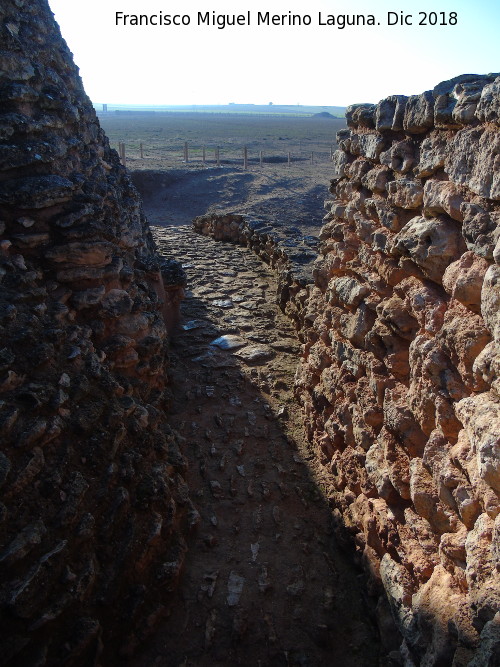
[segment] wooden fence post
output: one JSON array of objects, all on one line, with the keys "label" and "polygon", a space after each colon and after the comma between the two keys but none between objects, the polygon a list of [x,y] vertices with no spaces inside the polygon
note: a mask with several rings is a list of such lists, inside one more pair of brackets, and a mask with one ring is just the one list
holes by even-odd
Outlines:
[{"label": "wooden fence post", "polygon": [[261,167],[262,169],[263,163],[263,152],[262,149],[259,153],[260,168]]},{"label": "wooden fence post", "polygon": [[333,145],[332,145],[330,149],[330,161],[334,160],[333,159],[334,150]]},{"label": "wooden fence post", "polygon": [[216,164],[219,168],[220,166],[220,162],[219,147],[216,147],[215,152]]},{"label": "wooden fence post", "polygon": [[121,160],[123,166],[126,166],[126,160],[125,143],[123,142],[119,142],[119,153]]},{"label": "wooden fence post", "polygon": [[311,152],[311,165],[314,164],[314,152]]},{"label": "wooden fence post", "polygon": [[143,155],[143,144],[141,141],[140,146],[140,156],[142,160],[144,156]]},{"label": "wooden fence post", "polygon": [[204,165],[206,162],[206,151],[205,146],[203,146],[202,151],[202,159]]},{"label": "wooden fence post", "polygon": [[291,163],[291,152],[288,152],[288,167],[290,167]]},{"label": "wooden fence post", "polygon": [[248,168],[248,160],[247,147],[245,146],[243,150],[243,166],[244,170],[247,170]]},{"label": "wooden fence post", "polygon": [[184,142],[184,162],[187,163],[188,163],[188,142]]}]

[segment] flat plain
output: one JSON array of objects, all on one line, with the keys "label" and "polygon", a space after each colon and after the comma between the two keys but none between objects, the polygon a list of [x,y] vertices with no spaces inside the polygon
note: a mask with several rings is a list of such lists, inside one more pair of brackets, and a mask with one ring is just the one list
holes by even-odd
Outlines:
[{"label": "flat plain", "polygon": [[[336,147],[336,132],[345,126],[345,119],[288,113],[223,113],[192,111],[162,112],[121,110],[98,114],[101,124],[114,148],[121,142],[125,143],[126,163],[143,198],[146,212],[151,223],[164,226],[188,224],[195,216],[213,212],[240,213],[263,219],[286,235],[289,230],[295,233],[299,230],[305,235],[316,235],[321,227],[324,200],[329,197],[328,188],[332,176],[331,153]],[[247,169],[244,168],[243,152],[247,147]],[[219,147],[219,167],[216,161],[216,147]],[[184,153],[186,142],[188,149],[188,162]]]}]

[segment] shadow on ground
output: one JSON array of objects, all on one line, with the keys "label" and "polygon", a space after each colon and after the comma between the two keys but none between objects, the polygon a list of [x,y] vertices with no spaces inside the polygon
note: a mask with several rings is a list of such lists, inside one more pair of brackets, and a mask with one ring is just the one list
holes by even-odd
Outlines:
[{"label": "shadow on ground", "polygon": [[[193,500],[201,515],[200,524],[192,536],[182,583],[174,598],[171,615],[134,664],[138,665],[297,665],[351,667],[371,667],[378,664],[379,641],[367,613],[368,604],[362,578],[335,541],[328,504],[314,474],[291,389],[299,348],[289,321],[273,306],[274,278],[250,251],[193,234],[187,227],[155,231],[160,248],[173,242],[189,276],[189,291],[182,308],[183,318],[178,332],[172,337],[170,374],[173,394],[171,422],[184,438],[183,451],[189,462],[187,480]],[[243,345],[225,351],[211,344],[218,336],[239,336]]]}]

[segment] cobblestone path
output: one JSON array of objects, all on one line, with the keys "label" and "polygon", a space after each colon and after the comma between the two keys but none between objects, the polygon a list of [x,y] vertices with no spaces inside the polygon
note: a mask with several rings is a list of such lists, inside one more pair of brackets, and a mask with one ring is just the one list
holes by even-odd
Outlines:
[{"label": "cobblestone path", "polygon": [[274,275],[248,250],[195,235],[188,226],[153,228],[159,247],[181,260],[190,279],[180,327],[171,344],[171,382],[174,395],[171,422],[185,440],[183,451],[190,465],[185,478],[201,519],[191,538],[180,589],[174,593],[173,612],[135,660],[135,666],[206,666],[213,665],[370,667],[378,664],[378,641],[366,613],[363,582],[345,554],[336,545],[331,526],[331,518],[313,462],[302,436],[298,413],[292,399],[293,374],[300,347],[290,324],[274,304]]}]

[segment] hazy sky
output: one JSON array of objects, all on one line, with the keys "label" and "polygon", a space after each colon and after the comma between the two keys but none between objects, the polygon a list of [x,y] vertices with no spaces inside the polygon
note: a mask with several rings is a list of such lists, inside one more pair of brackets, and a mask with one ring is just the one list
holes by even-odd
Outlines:
[{"label": "hazy sky", "polygon": [[[225,104],[229,103],[345,105],[363,101],[376,102],[389,94],[416,94],[430,88],[441,81],[463,73],[486,73],[500,70],[500,2],[496,0],[422,0],[418,1],[373,0],[345,1],[323,0],[264,0],[212,0],[208,2],[189,0],[49,0],[50,5],[79,67],[88,94],[94,102],[148,104]],[[127,14],[177,14],[190,18],[189,25],[116,26],[116,12]],[[198,12],[220,15],[250,14],[250,25],[227,26],[224,30],[212,25],[198,25]],[[319,12],[326,23],[328,15],[374,14],[378,25],[339,27],[319,24]],[[311,25],[257,25],[258,13],[310,15]],[[388,25],[388,11],[393,19],[400,14],[401,9],[412,17],[413,25]],[[417,25],[425,16],[419,12],[436,12],[426,22],[437,20],[437,25]],[[450,25],[450,12],[457,12],[457,25]]]}]

